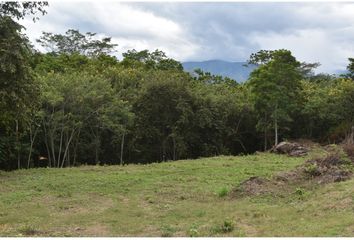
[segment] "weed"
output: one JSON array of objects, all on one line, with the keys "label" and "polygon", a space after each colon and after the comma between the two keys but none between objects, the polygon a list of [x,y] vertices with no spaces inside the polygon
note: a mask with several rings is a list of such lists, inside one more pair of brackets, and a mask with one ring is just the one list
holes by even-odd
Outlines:
[{"label": "weed", "polygon": [[232,221],[228,220],[224,220],[223,224],[220,225],[213,228],[212,227],[212,232],[216,234],[221,233],[228,233],[233,231],[234,229],[234,225]]},{"label": "weed", "polygon": [[38,234],[39,232],[36,228],[30,225],[25,225],[27,226],[23,226],[17,230],[22,234],[26,236],[30,236]]},{"label": "weed", "polygon": [[304,172],[311,176],[312,177],[313,177],[321,175],[321,172],[319,170],[317,165],[315,164],[309,164],[304,170]]},{"label": "weed", "polygon": [[199,235],[199,234],[198,230],[196,226],[193,226],[188,230],[187,235],[190,237],[198,237]]},{"label": "weed", "polygon": [[199,211],[196,215],[198,217],[202,217],[206,215],[206,212],[202,210],[203,211]]},{"label": "weed", "polygon": [[297,189],[296,187],[295,194],[301,196],[305,195],[305,193],[306,193],[304,189],[298,187]]},{"label": "weed", "polygon": [[145,199],[147,202],[152,204],[153,202],[154,204],[154,201],[151,196],[147,196],[146,198],[145,196]]},{"label": "weed", "polygon": [[161,229],[162,232],[161,237],[172,237],[174,232],[175,232],[175,229],[169,226],[163,226]]},{"label": "weed", "polygon": [[227,195],[229,191],[226,187],[224,187],[218,191],[217,195],[221,198],[227,196]]},{"label": "weed", "polygon": [[228,232],[232,232],[234,228],[233,222],[229,220],[225,220],[221,227],[222,232],[226,233]]},{"label": "weed", "polygon": [[72,193],[67,191],[62,192],[58,193],[57,197],[60,198],[68,198],[72,197]]}]

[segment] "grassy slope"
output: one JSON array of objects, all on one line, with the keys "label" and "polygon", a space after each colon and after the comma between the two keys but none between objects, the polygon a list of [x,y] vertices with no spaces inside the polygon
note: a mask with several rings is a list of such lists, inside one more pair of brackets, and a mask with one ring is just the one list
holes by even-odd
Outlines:
[{"label": "grassy slope", "polygon": [[[91,166],[63,169],[43,169],[21,170],[13,172],[0,172],[0,236],[36,235],[45,236],[214,236],[354,236],[354,180],[328,185],[306,193],[301,199],[295,194],[284,198],[260,197],[233,199],[219,196],[225,188],[230,189],[249,177],[256,175],[269,177],[276,172],[288,170],[303,162],[305,158],[290,158],[285,156],[269,154],[261,154],[239,157],[219,157],[188,161],[181,161],[147,165],[113,166]],[[218,230],[225,220],[233,222],[235,230],[225,233]]]}]

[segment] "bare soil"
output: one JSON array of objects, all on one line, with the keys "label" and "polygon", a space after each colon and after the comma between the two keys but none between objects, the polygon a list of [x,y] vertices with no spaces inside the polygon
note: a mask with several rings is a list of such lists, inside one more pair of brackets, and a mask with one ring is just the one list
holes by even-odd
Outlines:
[{"label": "bare soil", "polygon": [[267,194],[279,196],[292,193],[300,188],[312,188],[318,185],[344,181],[348,180],[352,177],[353,173],[349,170],[348,165],[354,164],[342,159],[338,153],[333,153],[321,158],[311,159],[294,169],[294,170],[277,174],[270,179],[263,178],[256,176],[250,178],[241,183],[239,187],[237,187],[231,191],[231,197],[235,198],[236,197],[251,196]]}]

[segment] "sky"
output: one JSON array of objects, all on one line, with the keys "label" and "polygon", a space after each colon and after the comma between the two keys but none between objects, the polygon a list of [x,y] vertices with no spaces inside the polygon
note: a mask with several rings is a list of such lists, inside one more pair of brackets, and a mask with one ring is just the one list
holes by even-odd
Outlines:
[{"label": "sky", "polygon": [[135,3],[131,2],[89,1],[59,2],[49,2],[47,14],[34,23],[28,18],[21,22],[26,28],[26,32],[33,44],[41,35],[42,31],[57,33],[63,33],[69,29],[77,29],[81,32],[95,32],[99,36],[112,37],[112,42],[117,43],[118,55],[130,49],[142,50],[147,49],[152,50],[159,49],[166,52],[168,56],[180,61],[202,61],[216,59],[228,61],[245,62],[251,54],[260,50],[289,49],[299,61],[312,62],[320,62],[321,65],[316,72],[336,73],[340,71],[344,71],[348,63],[348,57],[354,57],[354,3],[346,2],[317,2],[313,3],[297,2],[290,3],[278,2],[274,3],[268,2],[249,3],[235,2],[215,3],[211,2],[147,2]]}]

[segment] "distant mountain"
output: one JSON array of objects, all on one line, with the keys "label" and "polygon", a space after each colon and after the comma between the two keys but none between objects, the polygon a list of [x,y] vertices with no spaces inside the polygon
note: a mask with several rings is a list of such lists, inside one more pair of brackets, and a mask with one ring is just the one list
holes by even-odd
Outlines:
[{"label": "distant mountain", "polygon": [[190,72],[194,72],[194,70],[199,68],[205,72],[210,72],[211,74],[218,75],[231,78],[237,81],[238,82],[243,82],[247,80],[251,71],[255,69],[255,66],[247,66],[249,67],[243,66],[247,63],[245,62],[231,62],[219,60],[208,60],[210,61],[190,62],[183,62],[182,64],[184,68],[184,70]]},{"label": "distant mountain", "polygon": [[349,72],[350,71],[346,70],[340,69],[342,70],[336,70],[334,74],[338,76],[348,74]]}]

